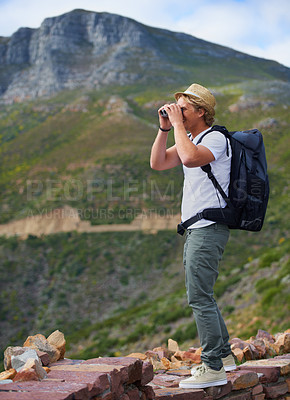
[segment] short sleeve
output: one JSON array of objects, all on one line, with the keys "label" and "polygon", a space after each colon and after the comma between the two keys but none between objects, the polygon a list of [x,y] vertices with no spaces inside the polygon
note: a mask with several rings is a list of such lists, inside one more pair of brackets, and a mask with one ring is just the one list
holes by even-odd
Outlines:
[{"label": "short sleeve", "polygon": [[217,131],[214,131],[209,134],[205,136],[200,144],[208,148],[212,153],[215,159],[216,160],[217,160],[225,153],[227,144],[226,140],[227,140],[225,136],[221,133]]}]

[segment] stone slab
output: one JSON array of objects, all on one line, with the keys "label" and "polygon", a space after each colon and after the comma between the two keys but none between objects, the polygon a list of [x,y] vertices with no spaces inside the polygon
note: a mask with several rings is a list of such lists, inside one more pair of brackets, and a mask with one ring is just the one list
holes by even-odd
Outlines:
[{"label": "stone slab", "polygon": [[73,394],[64,393],[52,392],[36,392],[38,393],[32,392],[0,392],[0,400],[54,400],[73,400],[75,399],[73,395]]},{"label": "stone slab", "polygon": [[179,369],[177,370],[172,370],[166,371],[167,374],[179,376],[184,377],[191,376],[191,370],[189,369]]},{"label": "stone slab", "polygon": [[230,394],[226,397],[226,400],[252,400],[252,397],[250,392],[244,391],[240,393],[236,393]]},{"label": "stone slab", "polygon": [[107,373],[111,372],[116,369],[120,370],[124,367],[120,366],[116,365],[116,366],[112,365],[108,365],[104,364],[100,365],[96,364],[86,364],[82,363],[84,364],[78,364],[60,365],[50,366],[51,371],[59,371],[80,372],[98,372]]},{"label": "stone slab", "polygon": [[142,376],[140,381],[140,385],[143,386],[144,386],[153,380],[154,376],[153,366],[151,363],[147,362],[143,362],[142,369]]},{"label": "stone slab", "polygon": [[110,365],[129,366],[133,365],[137,362],[138,363],[142,362],[141,360],[131,357],[98,357],[100,358],[96,358],[83,361],[82,364],[105,364]]},{"label": "stone slab", "polygon": [[263,390],[266,396],[266,398],[271,399],[276,399],[286,394],[288,390],[288,387],[286,382],[282,382],[272,386],[264,386]]},{"label": "stone slab", "polygon": [[210,396],[214,399],[218,399],[229,394],[232,390],[232,384],[229,380],[226,385],[211,387],[204,389],[204,390],[208,396]]},{"label": "stone slab", "polygon": [[171,388],[167,388],[165,389],[158,389],[154,390],[155,392],[155,400],[186,400],[190,399],[195,400],[203,400],[206,395],[203,389],[189,389]]},{"label": "stone slab", "polygon": [[257,394],[263,393],[263,386],[260,384],[259,384],[253,388],[252,391],[252,396],[259,395]]},{"label": "stone slab", "polygon": [[65,358],[63,359],[56,361],[58,362],[50,363],[50,366],[68,365],[80,364],[84,363],[84,360],[72,359]]},{"label": "stone slab", "polygon": [[38,393],[38,392],[55,393],[53,392],[68,394],[74,394],[75,399],[81,400],[85,400],[88,398],[89,394],[88,388],[86,384],[80,383],[71,383],[45,379],[45,380],[39,382],[33,381],[15,383],[11,383],[4,386],[0,388],[0,392],[5,391],[6,393],[10,391],[15,392],[23,392]]},{"label": "stone slab", "polygon": [[122,383],[129,383],[127,384],[133,383],[142,379],[142,366],[143,362],[139,359],[131,357],[103,357],[101,358],[91,359],[83,362],[82,365],[90,364],[107,365],[113,366],[117,369],[123,374],[121,379]]},{"label": "stone slab", "polygon": [[179,387],[179,382],[184,378],[171,375],[163,374],[161,375],[156,375],[153,379],[152,384],[153,382],[153,385],[165,388]]},{"label": "stone slab", "polygon": [[76,371],[52,370],[49,374],[49,378],[52,379],[64,380],[66,382],[83,384],[87,385],[89,392],[91,396],[96,396],[100,394],[105,390],[109,389],[110,385],[109,379],[107,374],[102,372],[80,371]]},{"label": "stone slab", "polygon": [[241,370],[237,370],[239,371],[231,372],[227,373],[227,378],[232,384],[232,390],[239,390],[244,389],[255,386],[259,383],[259,379],[257,373],[251,371]]},{"label": "stone slab", "polygon": [[254,372],[258,374],[262,374],[262,376],[258,378],[261,383],[266,383],[277,382],[280,376],[280,367],[278,366],[258,365],[254,364],[255,365],[247,365],[243,364],[240,368],[240,370],[245,370]]},{"label": "stone slab", "polygon": [[265,395],[264,393],[260,393],[262,394],[252,395],[252,400],[263,400],[265,399]]},{"label": "stone slab", "polygon": [[156,389],[155,392],[155,400],[190,400],[188,399],[197,400],[203,400],[206,396],[206,395],[203,389],[190,389],[170,388],[171,389],[165,388],[167,389]]},{"label": "stone slab", "polygon": [[256,360],[248,361],[240,366],[241,368],[249,366],[258,366],[279,367],[281,375],[287,375],[290,371],[290,359],[286,357],[282,357],[284,358],[279,358]]}]

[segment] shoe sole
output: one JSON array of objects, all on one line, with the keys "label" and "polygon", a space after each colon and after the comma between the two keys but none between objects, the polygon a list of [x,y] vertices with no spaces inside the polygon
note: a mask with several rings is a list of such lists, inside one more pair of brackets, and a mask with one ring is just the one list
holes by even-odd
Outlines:
[{"label": "shoe sole", "polygon": [[[224,368],[225,372],[229,372],[237,369],[237,366],[234,364],[229,366],[224,366]],[[192,371],[191,369],[191,374],[193,377],[194,373],[195,375],[196,369],[193,369]]]},{"label": "shoe sole", "polygon": [[224,365],[224,370],[227,372],[232,371],[238,368],[237,367],[234,363],[233,365],[225,366]]},{"label": "shoe sole", "polygon": [[225,380],[220,380],[218,381],[205,383],[193,384],[185,384],[180,382],[179,387],[181,388],[188,389],[205,388],[211,387],[214,386],[219,386],[226,385],[227,383],[227,379],[223,379]]}]

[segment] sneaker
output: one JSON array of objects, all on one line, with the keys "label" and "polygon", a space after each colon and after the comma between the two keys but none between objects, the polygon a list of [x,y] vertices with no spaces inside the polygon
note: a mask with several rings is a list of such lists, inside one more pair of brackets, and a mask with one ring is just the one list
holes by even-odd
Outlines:
[{"label": "sneaker", "polygon": [[184,380],[180,381],[179,386],[181,388],[205,388],[215,386],[219,386],[227,384],[227,379],[225,371],[223,367],[218,371],[212,369],[203,363],[203,364],[197,367],[193,376]]},{"label": "sneaker", "polygon": [[223,365],[226,372],[228,372],[236,369],[237,367],[235,363],[235,360],[231,353],[227,356],[228,357],[222,358]]},{"label": "sneaker", "polygon": [[[237,368],[235,362],[234,358],[231,353],[226,357],[222,359],[224,370],[227,372],[234,370]],[[191,374],[194,375],[198,366],[196,366],[191,369]]]}]

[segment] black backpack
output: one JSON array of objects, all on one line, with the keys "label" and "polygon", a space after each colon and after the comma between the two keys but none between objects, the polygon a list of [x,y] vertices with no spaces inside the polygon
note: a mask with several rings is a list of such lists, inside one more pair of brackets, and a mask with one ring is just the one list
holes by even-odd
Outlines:
[{"label": "black backpack", "polygon": [[197,214],[191,218],[179,224],[176,231],[182,236],[187,228],[199,220],[204,218],[208,220],[227,225],[231,229],[238,229],[250,231],[260,231],[263,225],[265,215],[269,196],[269,182],[267,172],[267,166],[265,149],[261,132],[256,129],[230,132],[223,126],[214,125],[209,131],[204,133],[197,143],[198,145],[206,135],[213,131],[218,131],[224,134],[229,140],[232,151],[231,169],[229,189],[229,196],[227,196],[212,173],[210,164],[200,167],[208,176],[227,204],[225,208],[208,208]]}]

